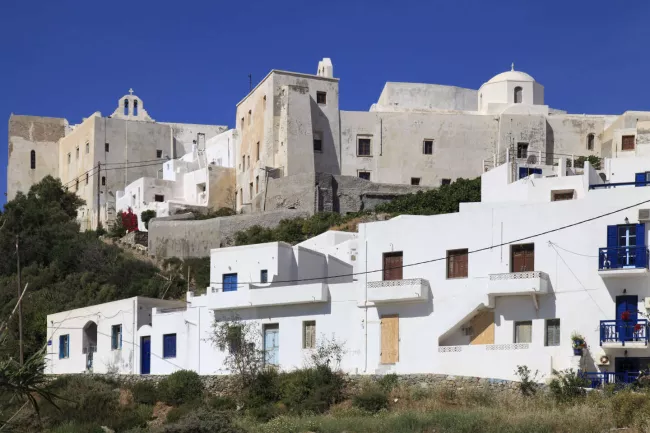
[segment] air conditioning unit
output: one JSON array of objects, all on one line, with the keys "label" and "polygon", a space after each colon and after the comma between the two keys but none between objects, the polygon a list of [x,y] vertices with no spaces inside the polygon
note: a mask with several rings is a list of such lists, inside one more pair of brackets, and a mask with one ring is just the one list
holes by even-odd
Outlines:
[{"label": "air conditioning unit", "polygon": [[650,219],[650,209],[639,209],[638,212],[638,219],[640,222],[643,221],[649,221]]}]

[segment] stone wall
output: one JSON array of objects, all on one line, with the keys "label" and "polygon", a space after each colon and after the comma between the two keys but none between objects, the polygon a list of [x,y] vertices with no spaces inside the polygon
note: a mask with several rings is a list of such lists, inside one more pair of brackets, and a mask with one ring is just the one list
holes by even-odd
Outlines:
[{"label": "stone wall", "polygon": [[184,258],[189,257],[208,257],[211,249],[234,245],[233,237],[236,232],[257,225],[264,227],[276,227],[281,220],[308,216],[307,212],[296,210],[280,210],[280,211],[241,215],[208,219],[204,220],[184,221],[157,218],[150,221],[148,242],[149,254],[154,255],[159,259],[170,257]]}]

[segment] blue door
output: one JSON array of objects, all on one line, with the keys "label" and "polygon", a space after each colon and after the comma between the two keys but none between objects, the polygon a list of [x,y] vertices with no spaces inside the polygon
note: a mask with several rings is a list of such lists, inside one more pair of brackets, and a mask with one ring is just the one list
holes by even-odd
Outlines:
[{"label": "blue door", "polygon": [[265,360],[265,364],[268,365],[279,366],[279,324],[270,324],[264,326],[264,342]]},{"label": "blue door", "polygon": [[140,359],[141,367],[141,374],[150,374],[150,360],[151,356],[150,343],[150,336],[142,336],[141,339],[140,349],[141,353]]},{"label": "blue door", "polygon": [[[638,316],[638,296],[633,296],[630,295],[626,296],[616,296],[616,317],[618,332],[618,337],[619,341],[632,341],[634,336],[634,326],[636,325]],[[623,320],[624,316],[626,315],[628,320]]]},{"label": "blue door", "polygon": [[223,290],[224,292],[231,291],[236,291],[237,289],[237,273],[234,273],[230,274],[223,274]]}]

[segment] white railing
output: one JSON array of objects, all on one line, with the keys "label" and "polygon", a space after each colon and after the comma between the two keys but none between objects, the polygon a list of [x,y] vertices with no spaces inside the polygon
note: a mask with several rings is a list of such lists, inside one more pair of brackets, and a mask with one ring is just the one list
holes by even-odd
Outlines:
[{"label": "white railing", "polygon": [[548,277],[546,273],[539,271],[528,271],[524,272],[517,272],[494,274],[489,274],[489,281],[512,280],[532,279],[539,278],[543,278],[547,279]]},{"label": "white railing", "polygon": [[529,349],[529,343],[513,343],[511,344],[494,344],[478,345],[456,346],[438,346],[438,353],[462,352],[464,347],[465,348],[471,347],[472,348],[484,347],[486,351],[499,351],[520,350],[524,350]]},{"label": "white railing", "polygon": [[368,282],[366,287],[371,288],[396,287],[406,286],[423,285],[428,284],[426,279],[418,278],[413,279],[392,280]]}]

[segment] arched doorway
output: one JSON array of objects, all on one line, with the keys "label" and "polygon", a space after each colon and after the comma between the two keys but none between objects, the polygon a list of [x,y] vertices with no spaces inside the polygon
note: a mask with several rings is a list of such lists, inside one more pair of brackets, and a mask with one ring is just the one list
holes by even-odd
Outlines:
[{"label": "arched doorway", "polygon": [[86,357],[86,370],[92,371],[93,367],[93,360],[94,354],[97,350],[97,325],[94,321],[88,321],[83,328],[82,343],[82,350]]}]

